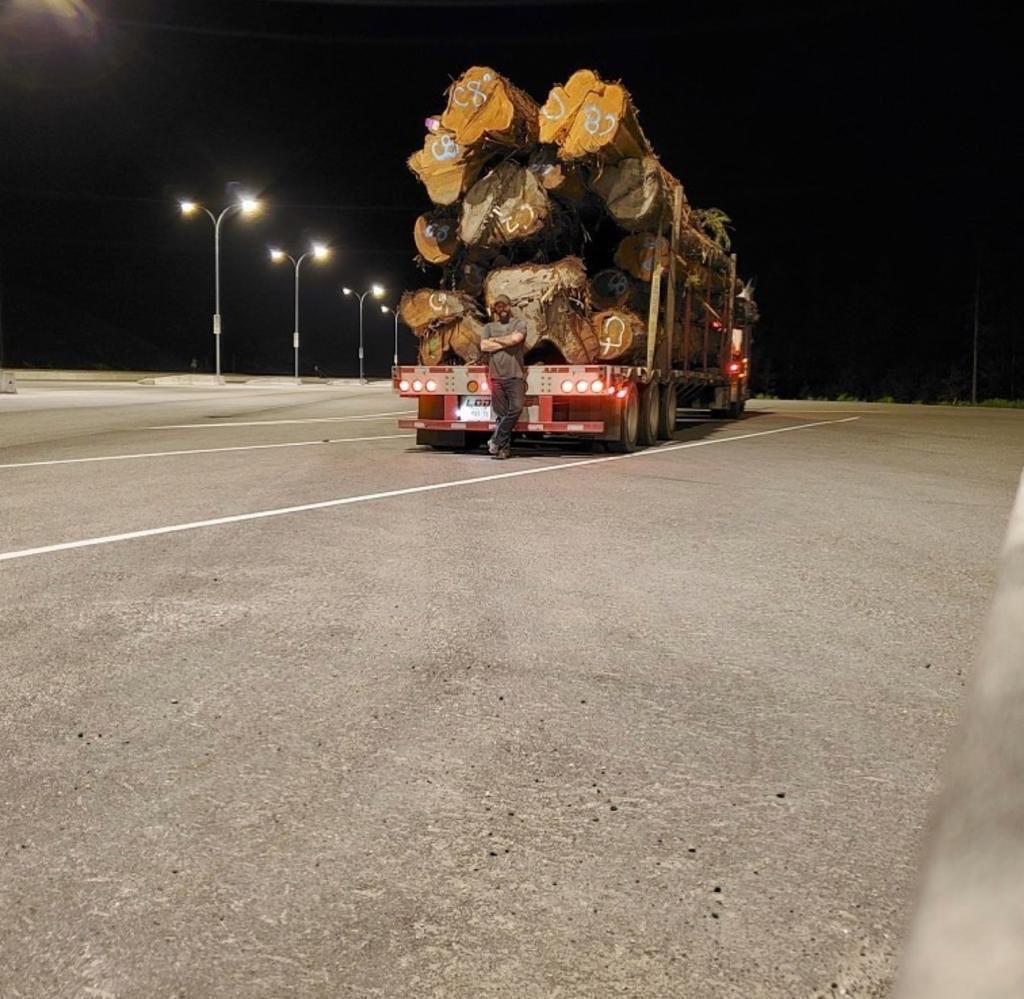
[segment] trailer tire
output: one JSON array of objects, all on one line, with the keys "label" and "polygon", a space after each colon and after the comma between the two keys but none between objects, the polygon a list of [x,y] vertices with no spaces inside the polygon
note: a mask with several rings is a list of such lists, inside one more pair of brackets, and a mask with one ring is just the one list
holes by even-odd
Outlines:
[{"label": "trailer tire", "polygon": [[671,382],[661,388],[661,401],[658,425],[658,439],[663,440],[669,440],[673,439],[676,427],[678,408],[677,384]]},{"label": "trailer tire", "polygon": [[660,417],[660,386],[653,382],[641,387],[639,395],[639,417],[638,440],[641,445],[646,446],[656,444],[659,437]]},{"label": "trailer tire", "polygon": [[640,416],[640,409],[638,395],[635,385],[630,384],[626,395],[621,401],[621,409],[618,420],[619,432],[616,438],[606,442],[609,450],[618,453],[630,453],[636,450],[639,430]]}]

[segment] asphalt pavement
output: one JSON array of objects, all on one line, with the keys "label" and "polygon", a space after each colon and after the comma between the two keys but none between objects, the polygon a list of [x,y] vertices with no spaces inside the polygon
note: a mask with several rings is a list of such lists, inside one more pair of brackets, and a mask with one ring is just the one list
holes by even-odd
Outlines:
[{"label": "asphalt pavement", "polygon": [[1024,453],[1024,411],[760,401],[737,423],[681,418],[675,441],[628,458],[584,447],[524,447],[511,462],[418,448],[396,420],[411,407],[384,387],[204,388],[33,384],[0,399],[0,752],[0,997],[35,997],[671,997],[888,996],[911,905],[928,812],[969,680]]}]

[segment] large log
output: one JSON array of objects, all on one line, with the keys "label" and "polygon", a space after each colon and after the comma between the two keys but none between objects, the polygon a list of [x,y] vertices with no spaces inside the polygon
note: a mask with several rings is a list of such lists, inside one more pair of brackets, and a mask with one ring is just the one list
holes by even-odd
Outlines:
[{"label": "large log", "polygon": [[579,337],[575,331],[567,328],[572,313],[585,314],[588,304],[587,280],[583,262],[573,256],[548,264],[529,264],[492,270],[486,279],[484,291],[488,313],[497,295],[507,296],[511,303],[513,317],[524,319],[527,327],[525,347],[530,351],[544,336],[557,344]]},{"label": "large log", "polygon": [[646,329],[641,318],[634,313],[624,309],[611,309],[599,313],[592,317],[591,323],[597,336],[599,347],[598,360],[603,361],[623,360],[630,361],[639,360],[646,348]]},{"label": "large log", "polygon": [[667,209],[671,188],[670,179],[655,156],[648,156],[641,159],[627,158],[616,163],[604,164],[590,180],[589,186],[603,201],[611,217],[623,228],[631,232],[656,228]]},{"label": "large log", "polygon": [[546,311],[547,329],[538,344],[550,343],[556,348],[567,363],[574,364],[591,364],[599,357],[600,349],[598,339],[589,320],[573,308],[563,299],[556,299]]},{"label": "large log", "polygon": [[600,84],[600,78],[591,70],[583,69],[575,72],[564,85],[557,85],[550,91],[546,102],[539,110],[539,140],[543,143],[561,143],[565,138],[588,94]]},{"label": "large log", "polygon": [[651,148],[641,129],[629,94],[620,84],[606,83],[592,73],[596,79],[577,104],[574,98],[570,125],[557,138],[562,158],[568,160],[591,158],[611,162],[624,158],[640,158],[651,153]]},{"label": "large log", "polygon": [[641,281],[650,282],[657,264],[667,267],[670,258],[671,246],[666,238],[650,233],[640,233],[624,237],[615,253],[614,261],[617,266]]},{"label": "large log", "polygon": [[625,305],[630,298],[632,287],[632,282],[627,274],[616,268],[607,268],[594,275],[590,282],[590,296],[592,308],[602,310],[621,307]]},{"label": "large log", "polygon": [[538,109],[534,100],[489,67],[471,67],[449,87],[447,108],[441,117],[441,126],[451,131],[460,145],[471,151],[480,149],[486,141],[508,146],[520,147],[536,142],[538,131]]},{"label": "large log", "polygon": [[419,253],[426,262],[436,265],[448,264],[459,247],[459,243],[457,232],[458,224],[456,217],[438,212],[419,215],[414,228],[414,242]]},{"label": "large log", "polygon": [[405,292],[402,296],[399,305],[399,315],[402,321],[420,336],[426,328],[445,324],[466,315],[478,315],[478,305],[471,296],[459,292],[427,288]]},{"label": "large log", "polygon": [[476,181],[484,165],[484,159],[468,152],[456,139],[453,132],[441,128],[425,135],[423,148],[413,153],[406,162],[409,168],[426,187],[428,195],[435,204],[446,206],[454,204]]},{"label": "large log", "polygon": [[510,160],[500,164],[477,182],[468,192],[462,202],[459,238],[469,246],[499,247],[531,238],[542,231],[550,215],[550,200],[536,176],[527,169]]}]

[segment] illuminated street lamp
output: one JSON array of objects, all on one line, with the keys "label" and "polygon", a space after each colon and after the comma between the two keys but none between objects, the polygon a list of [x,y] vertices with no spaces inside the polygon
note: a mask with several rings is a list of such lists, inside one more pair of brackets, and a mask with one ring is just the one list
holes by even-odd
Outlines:
[{"label": "illuminated street lamp", "polygon": [[399,318],[397,310],[393,310],[384,304],[380,307],[382,313],[393,315],[394,325],[394,345],[393,364],[397,369],[398,363],[398,322]]},{"label": "illuminated street lamp", "polygon": [[360,384],[366,384],[364,373],[364,365],[363,304],[366,296],[371,294],[378,299],[384,295],[385,290],[380,284],[374,283],[369,289],[360,295],[347,287],[343,287],[342,291],[345,296],[355,296],[359,302],[359,378]]},{"label": "illuminated street lamp", "polygon": [[310,249],[297,258],[278,248],[270,248],[270,258],[275,263],[280,263],[286,259],[290,260],[294,268],[294,327],[293,338],[294,360],[294,375],[297,382],[299,379],[299,279],[302,262],[308,257],[312,256],[314,260],[323,262],[330,257],[330,250],[327,245],[320,243],[313,243]]},{"label": "illuminated street lamp", "polygon": [[221,351],[220,344],[221,324],[220,301],[220,232],[221,224],[227,216],[236,212],[248,218],[257,214],[263,209],[260,201],[247,195],[240,195],[236,201],[227,206],[217,215],[204,206],[190,200],[183,200],[178,203],[183,217],[190,217],[200,210],[206,213],[214,224],[215,244],[215,309],[213,317],[213,332],[215,339],[215,368],[218,381],[221,376]]}]

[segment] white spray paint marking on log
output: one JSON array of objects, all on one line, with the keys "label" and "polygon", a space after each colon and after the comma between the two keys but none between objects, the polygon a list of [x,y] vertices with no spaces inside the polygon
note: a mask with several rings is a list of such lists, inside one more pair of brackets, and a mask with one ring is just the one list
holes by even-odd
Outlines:
[{"label": "white spray paint marking on log", "polygon": [[279,508],[172,525],[0,553],[1,562],[60,552],[250,521],[387,499],[545,473],[577,469],[586,466],[625,460],[636,460],[686,449],[716,445],[825,426],[855,422],[859,417],[825,420],[739,435],[663,446],[633,453],[606,456],[524,469],[465,479],[430,484]]}]

